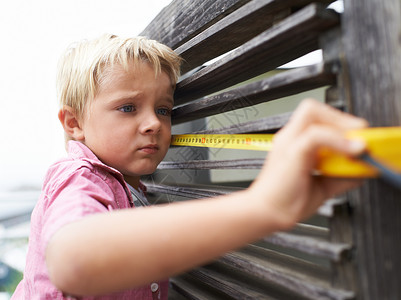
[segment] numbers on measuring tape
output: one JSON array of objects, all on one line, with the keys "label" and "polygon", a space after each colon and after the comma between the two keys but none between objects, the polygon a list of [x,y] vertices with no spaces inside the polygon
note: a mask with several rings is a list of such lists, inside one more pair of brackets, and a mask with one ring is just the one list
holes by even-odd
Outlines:
[{"label": "numbers on measuring tape", "polygon": [[265,151],[271,150],[272,146],[273,134],[239,134],[233,135],[221,134],[213,135],[215,134],[208,135],[186,134],[184,135],[173,135],[171,145],[178,146],[201,147],[236,149]]}]

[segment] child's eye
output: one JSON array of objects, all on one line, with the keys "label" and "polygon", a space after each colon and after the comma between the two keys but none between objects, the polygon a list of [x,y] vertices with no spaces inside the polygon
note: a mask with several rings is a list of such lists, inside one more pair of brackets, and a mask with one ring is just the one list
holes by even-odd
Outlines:
[{"label": "child's eye", "polygon": [[171,114],[171,110],[167,108],[158,108],[157,110],[156,108],[156,113],[164,116],[170,116]]},{"label": "child's eye", "polygon": [[127,113],[135,111],[135,107],[132,105],[126,105],[124,106],[119,108],[118,110],[122,112]]}]

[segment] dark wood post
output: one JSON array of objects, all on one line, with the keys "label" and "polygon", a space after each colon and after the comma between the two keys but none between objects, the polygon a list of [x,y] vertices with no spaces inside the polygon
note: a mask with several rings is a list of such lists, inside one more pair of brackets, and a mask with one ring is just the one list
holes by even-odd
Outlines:
[{"label": "dark wood post", "polygon": [[[343,17],[344,45],[344,58],[349,90],[345,93],[349,95],[348,103],[350,111],[367,119],[372,126],[401,126],[401,13],[401,0],[345,0],[345,8]],[[401,191],[394,188],[378,180],[369,180],[357,191],[349,196],[354,208],[354,222],[353,227],[356,250],[356,264],[359,280],[358,299],[401,299]]]}]

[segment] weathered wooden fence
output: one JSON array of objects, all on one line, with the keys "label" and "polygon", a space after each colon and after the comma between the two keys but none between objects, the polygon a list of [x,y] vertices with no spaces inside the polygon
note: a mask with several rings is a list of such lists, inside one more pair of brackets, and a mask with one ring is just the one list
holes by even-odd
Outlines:
[{"label": "weathered wooden fence", "polygon": [[[282,127],[298,101],[307,96],[319,97],[327,103],[365,118],[374,126],[401,125],[401,9],[399,0],[345,0],[343,14],[327,8],[331,1],[287,0],[175,0],[152,21],[142,34],[165,43],[177,51],[185,60],[182,78],[178,84],[175,96],[176,106],[173,113],[173,133],[272,133]],[[225,255],[215,262],[172,279],[170,299],[401,299],[401,192],[374,178],[366,182],[360,189],[336,199],[329,199],[314,217],[289,232],[277,233],[242,249]],[[248,186],[264,160],[253,152],[243,151],[190,148],[171,148],[165,161],[148,181],[148,189],[153,202],[179,201],[227,193]],[[292,69],[276,69],[284,64],[318,49],[322,51],[322,62]]]}]

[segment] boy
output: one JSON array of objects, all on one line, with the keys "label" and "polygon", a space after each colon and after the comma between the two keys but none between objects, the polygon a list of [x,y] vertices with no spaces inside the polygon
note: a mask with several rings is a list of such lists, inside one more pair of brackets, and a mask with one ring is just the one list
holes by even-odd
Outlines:
[{"label": "boy", "polygon": [[133,204],[146,200],[141,190],[140,176],[153,172],[168,150],[171,132],[170,116],[173,105],[174,87],[179,75],[180,58],[169,48],[156,42],[141,38],[124,39],[114,36],[105,36],[96,40],[82,43],[67,53],[60,66],[58,85],[62,105],[59,114],[68,142],[69,157],[53,165],[46,176],[42,195],[32,215],[31,235],[25,276],[14,294],[14,299],[163,299],[167,299],[167,278],[171,276],[207,262],[225,253],[276,231],[289,229],[297,222],[313,214],[326,198],[356,186],[355,182],[311,176],[316,160],[316,150],[321,147],[329,147],[348,155],[357,155],[364,151],[364,144],[358,141],[348,141],[342,136],[345,130],[364,127],[366,122],[311,100],[304,102],[297,110],[287,125],[275,138],[274,148],[259,175],[249,189],[221,197],[136,209]]}]

